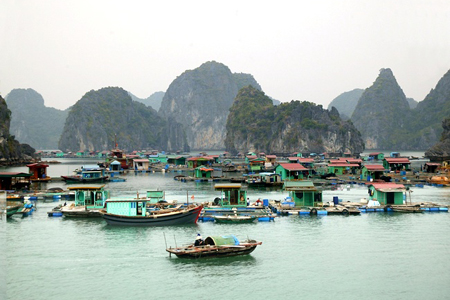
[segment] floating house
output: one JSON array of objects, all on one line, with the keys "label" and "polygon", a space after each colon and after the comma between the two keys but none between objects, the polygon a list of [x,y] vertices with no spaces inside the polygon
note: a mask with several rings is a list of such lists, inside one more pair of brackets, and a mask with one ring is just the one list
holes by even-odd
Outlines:
[{"label": "floating house", "polygon": [[283,183],[282,182],[281,177],[279,174],[272,172],[260,172],[262,173],[248,175],[245,180],[248,185],[251,186],[263,186],[272,187],[279,186],[281,187]]},{"label": "floating house", "polygon": [[322,203],[322,191],[318,189],[314,186],[313,182],[308,180],[301,181],[284,181],[284,190],[288,191],[291,198],[295,204],[295,206],[306,206],[311,207],[318,206],[318,203]]},{"label": "floating house", "polygon": [[[220,197],[216,198],[215,204],[224,207],[247,207],[247,191],[243,190],[241,184],[231,183],[225,184],[216,184],[214,188],[221,193]],[[219,203],[216,203],[216,199],[217,201]]]},{"label": "floating house", "polygon": [[108,197],[108,193],[104,189],[104,185],[91,185],[87,186],[86,185],[82,186],[76,186],[68,187],[69,190],[75,192],[75,200],[74,204],[61,207],[61,213],[66,217],[101,217],[101,210],[103,209],[105,202]]},{"label": "floating house", "polygon": [[0,172],[0,190],[17,190],[25,188],[30,186],[31,181],[30,179],[32,175],[31,173],[15,172]]},{"label": "floating house", "polygon": [[305,167],[298,163],[280,163],[275,169],[275,173],[279,174],[281,176],[281,180],[285,181],[288,180],[300,180],[309,175],[309,170],[305,168]]},{"label": "floating house", "polygon": [[375,164],[373,165],[364,165],[361,170],[361,180],[365,180],[369,181],[371,180],[380,179],[383,175],[385,171],[385,167],[384,169],[383,165]]},{"label": "floating house", "polygon": [[347,158],[344,160],[348,162],[346,163],[353,164],[358,164],[361,168],[362,164],[362,159],[356,158]]},{"label": "floating house", "polygon": [[339,162],[335,162],[328,164],[328,168],[327,169],[328,173],[333,173],[337,175],[352,174],[357,174],[360,168],[360,164],[350,164],[346,162],[340,161]]},{"label": "floating house", "polygon": [[49,166],[48,164],[40,163],[35,163],[31,164],[28,164],[27,166],[29,169],[29,173],[33,174],[32,175],[29,179],[33,182],[46,182],[51,180],[51,177],[47,175],[47,169]]},{"label": "floating house", "polygon": [[194,173],[194,177],[197,178],[213,178],[213,174],[214,170],[213,168],[210,168],[202,166],[200,167],[195,168]]},{"label": "floating house", "polygon": [[426,162],[423,168],[423,171],[427,173],[436,173],[441,166],[441,164],[439,163]]},{"label": "floating house", "polygon": [[265,159],[263,158],[256,158],[249,161],[249,165],[248,168],[249,172],[258,172],[262,170],[265,165]]},{"label": "floating house", "polygon": [[384,157],[384,153],[378,152],[373,152],[368,155],[368,159],[371,160],[383,160],[385,156]]},{"label": "floating house", "polygon": [[388,170],[393,171],[409,171],[410,169],[411,163],[409,159],[405,157],[401,158],[395,158],[389,157],[383,159],[383,167]]},{"label": "floating house", "polygon": [[312,169],[314,168],[315,162],[313,158],[305,158],[299,157],[297,161],[299,163],[307,169],[313,170]]},{"label": "floating house", "polygon": [[201,157],[191,157],[187,159],[187,163],[189,168],[196,168],[200,166],[210,166],[214,162],[214,158],[207,156],[203,156]]},{"label": "floating house", "polygon": [[168,162],[169,164],[178,165],[185,165],[186,163],[186,157],[180,156],[168,156]]},{"label": "floating house", "polygon": [[249,162],[251,161],[258,158],[255,154],[251,155],[247,155],[245,158],[245,163],[247,164],[251,163]]},{"label": "floating house", "polygon": [[123,170],[121,166],[121,163],[119,161],[115,160],[113,161],[109,164],[109,171],[114,172],[121,172]]},{"label": "floating house", "polygon": [[368,189],[370,200],[374,200],[378,201],[381,205],[402,205],[404,198],[403,193],[407,191],[404,185],[390,182],[386,182],[384,183],[372,183],[368,184]]},{"label": "floating house", "polygon": [[143,159],[139,158],[137,159],[133,159],[133,169],[136,171],[145,171],[149,170],[149,166],[150,162],[149,159]]},{"label": "floating house", "polygon": [[273,166],[277,163],[276,162],[277,156],[275,155],[266,155],[265,157],[266,165],[269,164]]}]

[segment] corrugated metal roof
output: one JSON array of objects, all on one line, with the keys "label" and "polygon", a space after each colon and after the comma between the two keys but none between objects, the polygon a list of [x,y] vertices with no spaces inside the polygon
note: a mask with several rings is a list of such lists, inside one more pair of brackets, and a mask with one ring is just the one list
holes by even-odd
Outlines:
[{"label": "corrugated metal roof", "polygon": [[387,157],[389,158],[385,158],[386,162],[391,163],[389,164],[394,163],[408,163],[409,165],[410,161],[409,159],[404,157],[402,158],[395,158]]},{"label": "corrugated metal roof", "polygon": [[382,166],[384,165],[364,165],[365,168],[370,171],[383,171],[386,169]]},{"label": "corrugated metal roof", "polygon": [[338,162],[336,163],[331,163],[327,165],[330,167],[359,167],[359,165],[357,164],[353,164],[342,162]]},{"label": "corrugated metal roof", "polygon": [[285,169],[291,171],[298,171],[309,170],[305,168],[305,167],[298,163],[280,163],[279,165],[283,167]]}]

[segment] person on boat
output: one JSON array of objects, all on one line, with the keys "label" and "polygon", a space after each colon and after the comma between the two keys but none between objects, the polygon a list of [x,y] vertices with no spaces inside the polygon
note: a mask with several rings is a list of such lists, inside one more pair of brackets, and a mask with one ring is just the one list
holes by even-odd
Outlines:
[{"label": "person on boat", "polygon": [[204,244],[204,239],[203,241],[202,237],[200,233],[198,233],[194,243],[194,246],[199,246]]},{"label": "person on boat", "polygon": [[262,202],[259,197],[256,202],[256,206],[259,206],[263,203]]}]

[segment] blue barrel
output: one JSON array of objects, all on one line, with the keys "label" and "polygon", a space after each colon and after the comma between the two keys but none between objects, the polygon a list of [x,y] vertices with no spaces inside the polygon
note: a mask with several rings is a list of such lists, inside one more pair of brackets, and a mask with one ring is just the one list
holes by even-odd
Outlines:
[{"label": "blue barrel", "polygon": [[339,204],[339,200],[338,196],[333,196],[333,201],[334,205],[338,205]]},{"label": "blue barrel", "polygon": [[269,206],[269,200],[267,199],[263,199],[263,206]]}]

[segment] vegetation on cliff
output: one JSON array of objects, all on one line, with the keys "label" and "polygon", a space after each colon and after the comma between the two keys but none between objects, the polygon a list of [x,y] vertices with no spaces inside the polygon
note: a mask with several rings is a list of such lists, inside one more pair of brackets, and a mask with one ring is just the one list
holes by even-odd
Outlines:
[{"label": "vegetation on cliff", "polygon": [[44,106],[44,100],[41,95],[32,89],[13,89],[6,97],[6,101],[11,112],[11,134],[15,135],[17,139],[24,143],[26,143],[37,149],[57,149],[59,141],[68,112],[67,110],[60,110],[50,107]]},{"label": "vegetation on cliff", "polygon": [[442,123],[442,126],[443,130],[440,141],[434,145],[429,149],[425,152],[425,157],[426,156],[433,160],[446,160],[450,159],[450,118],[446,118]]},{"label": "vegetation on cliff", "polygon": [[161,105],[161,103],[165,93],[161,91],[154,93],[148,97],[144,99],[139,98],[131,93],[129,93],[133,101],[141,102],[142,103],[153,108],[154,110],[158,111]]},{"label": "vegetation on cliff", "polygon": [[11,111],[8,109],[6,101],[0,96],[0,163],[17,163],[25,161],[31,159],[35,152],[33,148],[27,144],[20,144],[15,138],[15,136],[11,135],[9,131],[10,129]]},{"label": "vegetation on cliff", "polygon": [[273,106],[271,99],[262,92],[248,85],[240,90],[229,112],[226,127],[227,133],[225,143],[227,151],[235,153],[239,151],[245,152],[250,151],[260,151],[268,153],[287,153],[296,151],[321,153],[325,152],[342,153],[346,152],[359,153],[365,149],[359,133],[351,122],[341,120],[337,109],[326,110],[321,106],[308,102],[292,101],[288,103],[283,103],[278,106]]},{"label": "vegetation on cliff", "polygon": [[419,102],[413,110],[415,100],[407,99],[390,69],[382,69],[378,77],[372,86],[365,90],[359,101],[351,118],[354,124],[361,133],[368,149],[425,150],[437,142],[442,131],[441,122],[450,115],[450,71],[445,74],[438,83],[436,88],[432,90],[423,101]]},{"label": "vegetation on cliff", "polygon": [[169,124],[158,116],[157,112],[141,103],[133,101],[127,91],[117,87],[108,87],[96,91],[92,90],[86,94],[70,109],[59,144],[59,149],[66,151],[101,151],[115,148],[114,141],[117,141],[119,148],[129,151],[139,149],[155,149],[172,151],[181,150],[187,151],[185,136],[180,127],[171,128]]}]

